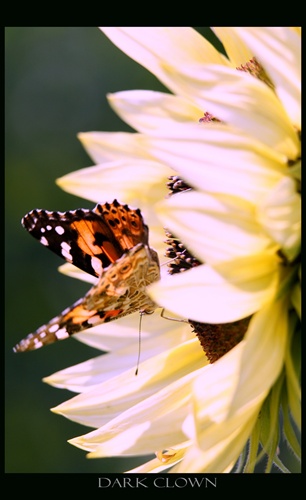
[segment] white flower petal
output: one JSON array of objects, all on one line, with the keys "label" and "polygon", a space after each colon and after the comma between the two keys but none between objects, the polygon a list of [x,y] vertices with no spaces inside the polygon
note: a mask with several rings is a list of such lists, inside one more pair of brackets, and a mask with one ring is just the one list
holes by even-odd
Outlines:
[{"label": "white flower petal", "polygon": [[209,123],[206,127],[198,124],[180,126],[176,125],[167,135],[163,134],[159,137],[147,136],[142,138],[143,146],[146,149],[160,161],[179,173],[185,180],[196,189],[206,192],[230,194],[244,199],[249,202],[254,203],[260,200],[283,175],[286,171],[286,158],[277,155],[274,151],[231,129],[225,125]]},{"label": "white flower petal", "polygon": [[167,66],[170,65],[180,69],[192,62],[199,69],[207,62],[223,65],[228,65],[230,64],[226,57],[221,54],[203,37],[193,29],[188,27],[126,27],[114,28],[105,27],[100,28],[103,32],[116,46],[130,57],[150,71],[166,86],[175,93],[177,93],[177,79],[174,73],[172,74],[167,71]]},{"label": "white flower petal", "polygon": [[257,416],[255,414],[246,424],[237,431],[227,436],[225,440],[220,440],[216,445],[205,452],[195,443],[193,446],[188,449],[183,461],[182,461],[171,471],[174,473],[197,473],[201,472],[208,473],[227,473],[231,471],[253,428],[256,421]]},{"label": "white flower petal", "polygon": [[251,27],[243,28],[233,28],[249,47],[258,60],[262,65],[275,86],[277,94],[281,100],[285,109],[293,124],[299,129],[301,128],[301,37],[296,31],[286,27],[263,27],[257,28]]},{"label": "white flower petal", "polygon": [[[184,466],[188,471],[201,472],[221,472],[236,461],[249,435],[256,420],[262,403],[278,376],[283,365],[286,346],[288,326],[287,308],[284,300],[277,303],[268,304],[252,318],[244,340],[215,363],[205,368],[197,378],[194,384],[194,425],[190,416],[186,419],[184,427],[186,434],[197,441],[197,445],[191,448],[187,453]],[[182,471],[181,464],[174,471]],[[195,464],[195,457],[199,458]]]},{"label": "white flower petal", "polygon": [[[235,412],[239,413],[243,407],[260,398],[267,394],[279,375],[284,362],[285,350],[287,346],[288,322],[288,309],[287,298],[273,302],[268,303],[252,318],[245,338],[245,345],[242,355],[239,380],[235,390],[235,394],[232,399],[228,417],[232,416]],[[258,367],[260,367],[260,373],[258,373]]]},{"label": "white flower petal", "polygon": [[[189,370],[188,374],[179,378],[174,382],[166,384],[163,389],[154,392],[150,397],[143,399],[137,404],[122,412],[115,418],[102,427],[85,435],[69,441],[75,445],[92,452],[91,457],[113,456],[115,449],[117,454],[128,455],[134,454],[141,455],[151,453],[158,449],[171,448],[172,444],[185,441],[185,436],[182,430],[182,423],[188,413],[191,394],[192,383],[198,372]],[[199,356],[203,358],[203,351]]]},{"label": "white flower petal", "polygon": [[137,370],[138,348],[140,348],[140,363],[144,361],[158,355],[167,350],[174,348],[178,345],[194,338],[189,325],[172,321],[167,321],[156,314],[153,321],[142,318],[141,345],[138,347],[139,337],[138,326],[140,316],[136,313],[125,318],[120,319],[113,323],[90,329],[81,334],[75,334],[76,340],[81,336],[85,343],[105,351],[113,350],[110,354],[105,354],[60,371],[44,378],[44,382],[57,387],[67,389],[74,392],[85,392],[97,385],[130,369]]},{"label": "white flower petal", "polygon": [[148,293],[155,302],[169,310],[186,318],[206,323],[223,323],[235,321],[253,314],[265,303],[273,298],[276,292],[279,280],[278,269],[278,260],[277,256],[268,252],[262,252],[258,254],[240,258],[222,264],[216,265],[214,269],[207,265],[198,266],[181,274],[170,276],[148,287]]},{"label": "white flower petal", "polygon": [[66,175],[57,180],[57,184],[63,189],[75,195],[84,197],[96,202],[107,201],[111,202],[116,198],[122,199],[128,203],[137,203],[141,208],[141,203],[146,204],[153,203],[157,200],[166,195],[167,189],[165,184],[168,176],[171,170],[156,162],[152,161],[147,161],[133,158],[133,160],[123,160],[105,163],[100,165],[84,168]]},{"label": "white flower petal", "polygon": [[123,132],[88,132],[84,133],[79,133],[78,137],[86,151],[96,164],[102,164],[111,161],[141,159],[146,160],[150,160],[146,151],[143,150],[139,145],[139,140],[140,134]]},{"label": "white flower petal", "polygon": [[[223,122],[239,128],[243,132],[255,138],[264,144],[273,148],[291,159],[296,159],[300,153],[300,143],[295,130],[290,122],[286,113],[277,97],[271,88],[261,81],[246,73],[229,67],[204,65],[201,69],[197,70],[192,66],[185,65],[181,73],[176,76],[181,85],[180,94],[186,96],[192,96],[196,104],[211,113],[217,118]],[[174,66],[172,71],[177,71]]]},{"label": "white flower petal", "polygon": [[[195,415],[198,441],[202,449],[206,450],[218,443],[219,439],[226,439],[227,434],[234,432],[247,422],[258,410],[280,373],[284,360],[288,328],[287,305],[283,300],[265,305],[251,320],[245,337],[242,342],[215,363],[206,368],[207,376],[201,375],[196,381],[194,386],[195,408]],[[260,373],[257,372],[260,365]]]},{"label": "white flower petal", "polygon": [[296,183],[291,177],[285,177],[276,184],[262,201],[258,208],[258,219],[263,227],[271,237],[275,241],[280,244],[283,252],[290,262],[294,259],[300,251],[301,243],[301,197],[296,191]]},{"label": "white flower petal", "polygon": [[237,68],[248,61],[253,57],[253,54],[247,46],[239,36],[239,30],[237,33],[228,27],[212,27],[213,32],[216,34],[221,41],[230,60],[233,66]]},{"label": "white flower petal", "polygon": [[[161,403],[167,405],[164,399],[164,393],[171,394],[171,387],[182,387],[186,385],[190,390],[190,380],[195,377],[195,372],[207,363],[204,353],[197,339],[193,338],[192,340],[180,344],[146,360],[139,365],[138,375],[134,375],[137,361],[137,352],[132,360],[130,353],[131,349],[129,346],[121,351],[122,359],[126,355],[130,361],[130,369],[95,386],[89,390],[56,407],[52,411],[63,415],[72,420],[82,424],[94,427],[99,427],[106,424],[113,434],[120,433],[123,428],[127,427],[133,423],[140,424],[148,419],[149,407],[154,406],[155,395],[162,392]],[[176,391],[173,389],[172,404],[174,404]],[[159,413],[156,396],[156,416]],[[182,396],[182,403],[184,407],[186,402]],[[94,446],[98,446],[99,440],[94,442]],[[117,362],[118,358],[114,355],[113,360]],[[136,419],[131,420],[134,414]],[[179,418],[185,418],[186,414]],[[162,444],[157,448],[165,446]],[[154,416],[152,412],[152,420]]]},{"label": "white flower petal", "polygon": [[180,239],[192,254],[198,257],[200,261],[213,265],[221,261],[227,261],[233,258],[258,252],[270,246],[270,238],[263,232],[261,227],[254,217],[254,209],[252,205],[236,197],[221,196],[214,196],[194,191],[187,191],[171,197],[156,206],[156,210],[164,225],[173,234]]},{"label": "white flower petal", "polygon": [[[127,471],[127,473],[158,473],[168,469],[179,462],[183,459],[189,446],[191,445],[190,441],[173,446],[169,449],[157,454],[158,458],[152,460],[143,464],[142,465],[131,470]],[[160,486],[162,483],[160,481]]]},{"label": "white flower petal", "polygon": [[89,274],[73,265],[69,263],[64,263],[66,264],[61,265],[58,269],[59,272],[70,277],[84,281],[90,283],[94,285],[98,283],[98,278]]},{"label": "white flower petal", "polygon": [[136,90],[132,91],[125,91],[107,95],[110,104],[117,114],[127,123],[137,131],[150,134],[159,129],[171,129],[174,122],[198,122],[203,114],[202,110],[195,106],[188,100],[182,97],[164,93],[145,90]]}]

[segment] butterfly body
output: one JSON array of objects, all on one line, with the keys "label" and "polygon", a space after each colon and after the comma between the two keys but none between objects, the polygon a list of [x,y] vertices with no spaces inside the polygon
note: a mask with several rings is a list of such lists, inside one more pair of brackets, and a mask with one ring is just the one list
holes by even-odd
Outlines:
[{"label": "butterfly body", "polygon": [[159,279],[160,273],[157,253],[148,245],[148,227],[144,224],[140,211],[131,209],[126,205],[121,205],[115,200],[112,204],[98,205],[92,210],[78,210],[67,212],[50,212],[43,210],[34,210],[24,217],[23,224],[30,233],[43,244],[63,258],[83,270],[99,278],[97,283],[81,298],[48,323],[29,335],[15,346],[15,352],[32,350],[68,337],[85,329],[119,318],[136,311],[151,313],[157,308],[146,292],[146,286]]}]

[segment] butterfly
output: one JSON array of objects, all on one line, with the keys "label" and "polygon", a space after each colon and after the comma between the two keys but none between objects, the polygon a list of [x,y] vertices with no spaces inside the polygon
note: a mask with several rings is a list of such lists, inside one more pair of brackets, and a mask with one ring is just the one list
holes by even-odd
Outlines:
[{"label": "butterfly", "polygon": [[61,212],[35,209],[23,217],[22,223],[26,230],[42,244],[70,263],[82,270],[98,278],[98,282],[81,298],[53,319],[19,342],[14,348],[15,352],[29,351],[68,337],[91,327],[117,319],[137,311],[150,314],[158,307],[146,293],[146,286],[160,278],[160,268],[157,252],[148,246],[148,228],[144,221],[139,209],[133,209],[114,200],[112,203],[98,204],[91,210],[83,209]]}]

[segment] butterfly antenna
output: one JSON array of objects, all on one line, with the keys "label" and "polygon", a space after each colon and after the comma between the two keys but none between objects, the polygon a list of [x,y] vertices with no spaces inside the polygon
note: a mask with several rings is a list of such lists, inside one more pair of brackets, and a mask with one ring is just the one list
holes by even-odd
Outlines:
[{"label": "butterfly antenna", "polygon": [[[172,258],[161,264],[161,267],[165,266],[166,265],[167,265],[172,262],[178,258],[178,256],[176,256]],[[181,252],[180,255],[183,255],[186,251],[186,249],[183,249],[185,250]]]}]

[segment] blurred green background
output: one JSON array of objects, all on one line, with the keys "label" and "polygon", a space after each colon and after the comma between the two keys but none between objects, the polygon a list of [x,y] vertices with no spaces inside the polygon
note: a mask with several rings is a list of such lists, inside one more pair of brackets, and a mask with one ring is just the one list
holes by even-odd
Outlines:
[{"label": "blurred green background", "polygon": [[[93,164],[76,137],[79,131],[125,131],[130,130],[109,108],[106,98],[106,93],[129,89],[146,89],[165,90],[156,78],[122,53],[95,27],[67,27],[7,27],[5,31],[5,250],[6,254],[5,305],[5,471],[12,473],[61,473],[125,471],[141,463],[144,459],[86,459],[86,453],[67,443],[67,440],[92,430],[49,412],[51,408],[72,397],[73,393],[48,386],[41,381],[43,377],[99,354],[99,352],[73,340],[57,343],[41,350],[22,354],[13,354],[12,347],[23,337],[56,315],[86,292],[90,285],[57,273],[61,260],[43,247],[22,228],[20,220],[30,209],[39,208],[62,211],[82,207],[92,207],[92,203],[65,193],[56,186],[55,179],[70,172]],[[195,28],[204,35],[210,37],[208,28]]]},{"label": "blurred green background", "polygon": [[[63,192],[55,185],[55,179],[70,172],[93,164],[75,136],[80,131],[122,131],[131,130],[111,111],[106,99],[106,93],[129,89],[164,89],[157,79],[121,52],[96,27],[6,27],[5,32],[5,227],[6,233],[5,376],[5,472],[101,472],[124,471],[143,461],[132,459],[115,459],[87,460],[85,452],[68,444],[67,440],[91,430],[51,413],[49,409],[74,396],[71,392],[53,388],[41,382],[43,377],[99,354],[99,352],[73,340],[59,343],[38,351],[15,355],[11,349],[20,339],[56,315],[86,292],[90,285],[64,276],[57,272],[61,260],[43,247],[22,228],[20,220],[30,209],[39,208],[62,211],[82,207],[92,207],[92,203]],[[207,33],[206,28],[198,30]]]}]

